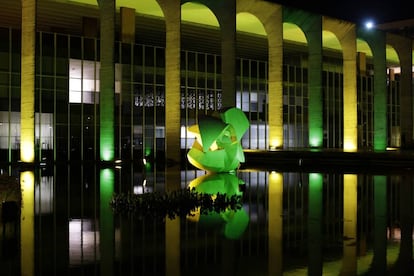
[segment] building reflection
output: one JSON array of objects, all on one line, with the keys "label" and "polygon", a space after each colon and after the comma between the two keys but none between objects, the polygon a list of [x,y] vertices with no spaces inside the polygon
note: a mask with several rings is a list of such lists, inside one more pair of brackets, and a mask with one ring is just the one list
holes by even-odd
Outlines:
[{"label": "building reflection", "polygon": [[[119,168],[105,168],[80,164],[55,168],[47,173],[39,169],[19,172],[22,197],[20,228],[20,239],[15,242],[14,247],[22,249],[17,256],[10,254],[13,245],[7,242],[5,234],[1,236],[3,250],[0,259],[3,268],[11,262],[17,262],[23,275],[44,275],[60,271],[114,275],[120,271],[127,274],[140,275],[144,274],[171,275],[194,273],[252,273],[271,275],[321,275],[327,273],[350,275],[377,275],[388,268],[390,274],[412,273],[412,210],[406,206],[413,205],[412,190],[413,175],[394,175],[253,171],[239,171],[235,174],[210,174],[195,170],[182,170],[175,168],[158,171],[149,171],[124,164]],[[241,209],[229,209],[219,212],[197,208],[185,216],[144,216],[129,212],[121,214],[114,211],[109,204],[115,193],[130,193],[139,196],[183,190],[187,188],[194,188],[200,193],[208,194],[210,199],[217,198],[222,194],[241,197]],[[11,270],[12,275],[19,275],[20,271]]]},{"label": "building reflection", "polygon": [[283,173],[271,172],[269,176],[268,191],[268,200],[269,204],[268,209],[268,250],[269,254],[268,259],[268,275],[282,275],[283,273],[283,226]]},{"label": "building reflection", "polygon": [[20,227],[21,227],[20,243],[21,253],[21,275],[34,275],[35,269],[35,230],[34,199],[34,186],[35,182],[34,177],[34,171],[24,171],[20,173],[20,182],[22,195]]},{"label": "building reflection", "polygon": [[358,240],[357,233],[357,188],[358,180],[357,175],[349,174],[344,174],[343,195],[343,258],[341,270],[341,275],[357,275],[357,244]]}]

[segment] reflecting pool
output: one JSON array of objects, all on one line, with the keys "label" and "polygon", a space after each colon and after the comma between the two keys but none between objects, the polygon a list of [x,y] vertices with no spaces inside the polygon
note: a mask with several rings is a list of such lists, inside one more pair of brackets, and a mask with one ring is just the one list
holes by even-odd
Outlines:
[{"label": "reflecting pool", "polygon": [[[0,194],[2,203],[0,275],[213,275],[413,275],[413,175],[410,170],[381,173],[328,171],[259,170],[240,169],[234,174],[213,175],[190,168],[139,166],[131,163],[106,166],[87,163],[28,168],[5,166],[1,168]],[[228,206],[229,201],[237,205],[234,209]]]}]

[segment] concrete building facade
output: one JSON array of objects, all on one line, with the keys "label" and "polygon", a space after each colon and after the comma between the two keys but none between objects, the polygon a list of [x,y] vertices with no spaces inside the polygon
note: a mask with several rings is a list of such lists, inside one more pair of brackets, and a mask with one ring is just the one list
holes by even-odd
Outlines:
[{"label": "concrete building facade", "polygon": [[10,0],[0,2],[0,158],[8,162],[25,162],[83,160],[138,160],[145,159],[180,162],[183,153],[192,145],[193,139],[185,128],[197,122],[199,116],[214,114],[228,107],[237,106],[245,112],[252,125],[241,142],[246,150],[261,150],[312,148],[350,151],[365,150],[384,151],[388,148],[411,148],[413,144],[413,37],[367,28],[352,23],[261,0],[192,1],[162,0],[128,1],[98,0],[24,0],[20,3]]}]

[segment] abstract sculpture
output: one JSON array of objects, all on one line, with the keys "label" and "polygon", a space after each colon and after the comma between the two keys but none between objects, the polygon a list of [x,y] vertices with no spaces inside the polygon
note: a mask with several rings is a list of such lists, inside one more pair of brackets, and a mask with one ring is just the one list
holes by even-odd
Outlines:
[{"label": "abstract sculpture", "polygon": [[188,130],[196,136],[196,140],[187,154],[188,161],[197,168],[211,172],[230,172],[235,170],[240,164],[240,162],[244,162],[244,153],[240,141],[246,131],[249,127],[249,122],[243,111],[237,108],[230,108],[216,116],[207,116],[199,118],[197,125],[190,126]]}]

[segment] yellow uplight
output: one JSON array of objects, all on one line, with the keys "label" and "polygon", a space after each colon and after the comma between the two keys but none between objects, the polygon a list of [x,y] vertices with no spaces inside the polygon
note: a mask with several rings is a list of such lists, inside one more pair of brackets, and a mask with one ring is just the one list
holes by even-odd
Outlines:
[{"label": "yellow uplight", "polygon": [[24,139],[22,135],[21,152],[21,161],[26,162],[34,162],[34,142],[30,140],[28,140],[24,141]]},{"label": "yellow uplight", "polygon": [[278,149],[282,147],[282,139],[278,138],[274,138],[272,139],[271,140],[270,145],[270,149],[273,150]]},{"label": "yellow uplight", "polygon": [[355,143],[352,139],[352,141],[345,141],[344,144],[344,151],[350,152],[354,152],[357,151],[357,147],[356,142]]}]

